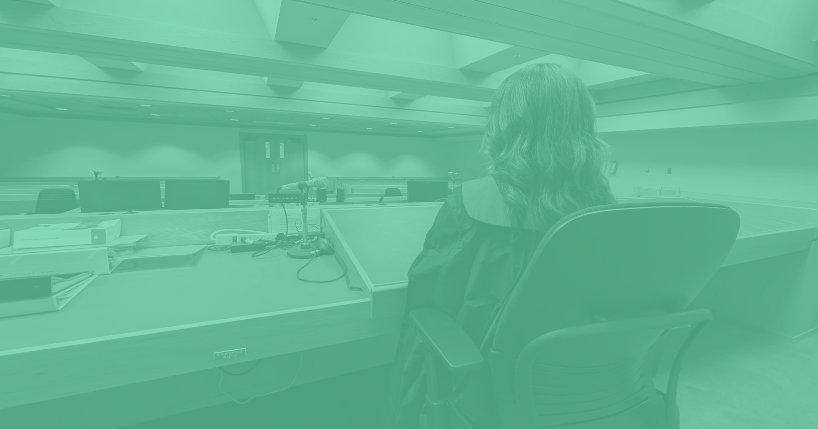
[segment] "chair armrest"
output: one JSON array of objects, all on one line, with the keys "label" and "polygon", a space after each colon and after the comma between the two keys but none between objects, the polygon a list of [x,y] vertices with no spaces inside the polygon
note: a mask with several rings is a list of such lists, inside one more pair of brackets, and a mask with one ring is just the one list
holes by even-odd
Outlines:
[{"label": "chair armrest", "polygon": [[422,308],[410,312],[410,316],[427,347],[442,360],[452,373],[460,373],[472,371],[480,368],[483,364],[483,357],[470,338],[454,320],[442,312],[429,308]]}]

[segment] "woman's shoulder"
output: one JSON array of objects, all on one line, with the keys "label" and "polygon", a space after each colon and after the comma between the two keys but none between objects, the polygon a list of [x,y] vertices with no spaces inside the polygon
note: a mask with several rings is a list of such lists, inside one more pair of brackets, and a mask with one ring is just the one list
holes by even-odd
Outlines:
[{"label": "woman's shoulder", "polygon": [[[466,215],[475,220],[482,223],[491,225],[512,228],[512,223],[505,200],[495,180],[492,176],[489,175],[484,177],[464,182],[461,188],[461,192],[462,204]],[[525,229],[535,228],[527,224]]]}]

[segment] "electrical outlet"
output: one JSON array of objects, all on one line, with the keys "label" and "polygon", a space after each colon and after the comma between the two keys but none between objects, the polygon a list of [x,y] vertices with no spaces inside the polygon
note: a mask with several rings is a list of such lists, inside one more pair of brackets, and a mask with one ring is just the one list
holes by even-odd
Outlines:
[{"label": "electrical outlet", "polygon": [[216,245],[221,246],[235,244],[249,244],[261,239],[265,240],[274,241],[277,234],[273,233],[248,233],[244,234],[236,233],[226,233],[224,234],[217,234],[215,237]]},{"label": "electrical outlet", "polygon": [[233,360],[242,358],[246,357],[247,353],[246,352],[246,348],[242,348],[238,349],[228,350],[226,351],[214,352],[214,360],[217,362],[221,362],[229,360]]}]

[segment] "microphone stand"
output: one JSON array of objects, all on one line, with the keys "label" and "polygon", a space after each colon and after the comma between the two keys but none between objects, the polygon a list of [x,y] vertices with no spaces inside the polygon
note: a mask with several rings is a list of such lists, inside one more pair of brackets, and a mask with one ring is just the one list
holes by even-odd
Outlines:
[{"label": "microphone stand", "polygon": [[299,186],[301,192],[300,197],[300,201],[302,216],[302,225],[303,227],[301,243],[300,247],[296,247],[288,251],[288,256],[297,259],[311,259],[320,254],[320,249],[313,248],[310,244],[308,235],[307,212],[307,205],[310,186],[300,183]]}]

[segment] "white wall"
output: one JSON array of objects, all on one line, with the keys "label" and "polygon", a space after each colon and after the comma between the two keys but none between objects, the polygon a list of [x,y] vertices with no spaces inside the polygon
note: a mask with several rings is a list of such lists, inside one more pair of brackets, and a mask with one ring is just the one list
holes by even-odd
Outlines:
[{"label": "white wall", "polygon": [[[704,193],[789,201],[818,202],[818,124],[798,124],[800,125],[679,130],[614,134],[602,136],[612,145],[612,159],[619,163],[618,173],[610,180],[619,196],[631,195],[634,187],[680,187],[683,193]],[[673,169],[671,175],[666,174],[668,166]],[[645,173],[648,166],[652,172]]]},{"label": "white wall", "polygon": [[[718,128],[607,134],[600,136],[612,146],[612,160],[619,162],[617,174],[610,179],[617,196],[631,196],[635,187],[679,187],[683,193],[698,193],[818,203],[818,124],[797,124],[799,125],[731,128]],[[486,158],[477,154],[479,137],[471,141],[452,144],[453,162],[467,180],[481,171]],[[644,171],[650,166],[650,174]],[[670,166],[672,174],[666,174]]]},{"label": "white wall", "polygon": [[316,175],[337,176],[444,176],[452,170],[447,146],[430,139],[418,138],[329,133],[306,133],[287,131],[179,125],[60,119],[36,118],[19,122],[3,122],[0,126],[0,177],[65,177],[90,176],[89,169],[101,169],[107,177],[218,176],[230,180],[233,192],[240,192],[241,172],[239,153],[239,132],[298,134],[307,136],[309,170]]}]

